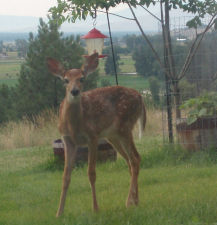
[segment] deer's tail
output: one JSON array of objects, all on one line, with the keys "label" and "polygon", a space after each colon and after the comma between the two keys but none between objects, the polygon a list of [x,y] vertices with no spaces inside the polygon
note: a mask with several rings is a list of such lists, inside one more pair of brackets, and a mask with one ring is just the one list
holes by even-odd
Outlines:
[{"label": "deer's tail", "polygon": [[141,107],[142,105],[141,109],[141,113],[138,121],[139,123],[139,139],[141,139],[145,128],[146,122],[146,111],[143,99],[141,96]]}]

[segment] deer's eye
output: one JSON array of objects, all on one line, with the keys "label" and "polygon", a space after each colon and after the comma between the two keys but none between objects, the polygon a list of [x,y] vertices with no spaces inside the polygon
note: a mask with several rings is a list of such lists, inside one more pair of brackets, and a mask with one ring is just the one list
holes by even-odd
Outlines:
[{"label": "deer's eye", "polygon": [[65,84],[68,84],[69,82],[69,80],[65,78],[64,80]]},{"label": "deer's eye", "polygon": [[84,77],[81,77],[80,80],[81,83],[83,83],[85,79]]}]

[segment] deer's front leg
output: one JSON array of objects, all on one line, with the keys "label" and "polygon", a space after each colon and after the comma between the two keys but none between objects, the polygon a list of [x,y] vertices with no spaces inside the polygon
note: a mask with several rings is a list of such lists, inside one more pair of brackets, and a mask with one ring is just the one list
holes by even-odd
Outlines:
[{"label": "deer's front leg", "polygon": [[96,174],[95,167],[96,167],[97,149],[98,144],[97,140],[93,139],[95,140],[92,139],[90,143],[88,145],[88,175],[92,191],[93,206],[93,210],[96,211],[98,211],[98,206],[96,198],[96,192],[95,188]]},{"label": "deer's front leg", "polygon": [[70,183],[71,175],[75,158],[76,150],[77,150],[70,137],[68,136],[64,136],[63,138],[64,144],[65,160],[63,178],[62,189],[59,206],[56,216],[57,217],[58,217],[63,213],[64,209],[65,202],[67,190]]}]

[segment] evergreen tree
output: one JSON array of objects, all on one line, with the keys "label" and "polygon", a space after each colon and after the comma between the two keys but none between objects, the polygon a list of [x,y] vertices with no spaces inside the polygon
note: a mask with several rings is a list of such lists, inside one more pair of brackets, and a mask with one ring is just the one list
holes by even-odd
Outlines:
[{"label": "evergreen tree", "polygon": [[[106,61],[105,60],[105,65],[104,70],[105,68],[105,73],[108,75],[115,75],[115,71],[113,57],[112,52],[110,48],[108,48],[104,50],[104,53],[107,54]],[[114,56],[115,60],[114,58],[116,65],[116,69],[118,73],[119,70],[119,64],[120,56],[116,53],[118,52],[114,51]]]},{"label": "evergreen tree", "polygon": [[79,38],[75,38],[71,36],[63,39],[63,34],[58,31],[59,27],[51,18],[47,24],[40,18],[40,24],[38,28],[38,33],[35,37],[31,32],[29,36],[29,48],[27,54],[26,61],[22,65],[18,82],[16,89],[17,98],[16,107],[17,115],[19,118],[25,115],[30,116],[38,113],[47,108],[57,108],[65,93],[62,81],[52,76],[48,70],[46,63],[46,58],[51,57],[61,61],[65,68],[80,68],[82,64],[82,55],[84,52],[83,48],[79,44]]},{"label": "evergreen tree", "polygon": [[0,106],[1,104],[0,111],[0,123],[6,122],[10,120],[10,119],[14,117],[13,106],[13,93],[12,89],[10,89],[7,85],[3,84],[0,87]]}]

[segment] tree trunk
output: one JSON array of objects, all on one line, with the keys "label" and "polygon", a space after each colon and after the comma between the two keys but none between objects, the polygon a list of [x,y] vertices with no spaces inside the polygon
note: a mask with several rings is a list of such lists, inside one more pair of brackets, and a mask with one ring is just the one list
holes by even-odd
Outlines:
[{"label": "tree trunk", "polygon": [[177,79],[177,75],[175,67],[175,63],[173,55],[171,39],[170,28],[170,21],[169,8],[169,4],[168,0],[166,0],[165,3],[165,18],[164,35],[165,36],[164,41],[165,50],[166,54],[166,58],[169,71],[170,75],[171,82],[173,86],[174,95],[176,112],[176,119],[180,119],[181,117],[181,112],[179,108],[180,104],[180,97],[179,80]]},{"label": "tree trunk", "polygon": [[[166,20],[165,18],[165,23],[164,25],[163,16],[163,11],[161,11],[162,25],[163,38],[164,46],[164,66],[167,73],[165,73],[166,91],[167,112],[168,127],[169,141],[171,143],[175,142],[174,141],[173,134],[173,128],[172,123],[173,118],[172,113],[172,107],[171,88],[171,72],[169,62],[169,53],[168,48],[169,50],[168,33],[168,20],[166,25]],[[166,10],[166,5],[165,7],[165,12]],[[168,14],[167,17],[168,18]],[[161,3],[162,5],[162,2]]]},{"label": "tree trunk", "polygon": [[180,92],[179,83],[180,82],[176,81],[173,83],[174,93],[175,105],[176,115],[176,119],[180,119],[181,117],[181,112],[179,106],[180,108],[181,102],[181,97]]}]

